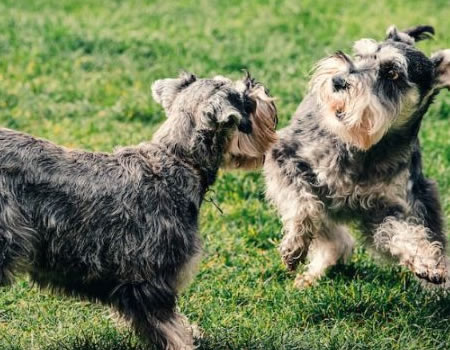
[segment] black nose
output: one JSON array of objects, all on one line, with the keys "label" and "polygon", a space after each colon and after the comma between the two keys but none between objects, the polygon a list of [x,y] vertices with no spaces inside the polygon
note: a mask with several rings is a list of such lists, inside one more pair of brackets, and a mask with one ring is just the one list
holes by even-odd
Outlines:
[{"label": "black nose", "polygon": [[334,91],[339,91],[343,89],[346,89],[348,85],[347,84],[346,80],[341,76],[337,75],[339,76],[335,76],[332,78],[332,82]]},{"label": "black nose", "polygon": [[250,119],[248,118],[242,118],[238,126],[238,130],[246,134],[250,134],[252,131],[252,124]]}]

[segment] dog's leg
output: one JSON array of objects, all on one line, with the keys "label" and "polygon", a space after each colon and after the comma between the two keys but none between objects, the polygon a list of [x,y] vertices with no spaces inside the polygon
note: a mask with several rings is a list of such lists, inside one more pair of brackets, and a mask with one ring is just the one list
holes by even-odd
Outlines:
[{"label": "dog's leg", "polygon": [[190,350],[194,349],[193,332],[186,318],[175,311],[175,307],[176,295],[174,289],[164,281],[150,283],[148,282],[123,284],[113,292],[114,304],[121,315],[130,320],[132,324],[139,334],[150,343],[156,345],[165,350]]},{"label": "dog's leg", "polygon": [[8,284],[11,282],[11,276],[12,274],[9,268],[10,252],[9,252],[12,239],[11,235],[5,230],[0,227],[0,286]]},{"label": "dog's leg", "polygon": [[21,269],[23,271],[28,269],[34,256],[35,244],[38,241],[37,234],[30,226],[27,219],[23,214],[18,205],[5,194],[0,194],[0,285],[12,284],[15,270]]},{"label": "dog's leg", "polygon": [[171,350],[190,350],[195,348],[194,344],[193,337],[195,331],[185,316],[176,312],[171,319],[160,324],[159,323],[159,328],[167,341],[166,349]]},{"label": "dog's leg", "polygon": [[421,173],[414,181],[410,181],[410,187],[409,200],[413,216],[421,220],[428,229],[432,239],[441,242],[445,249],[446,244],[446,238],[443,226],[444,226],[442,216],[443,218],[437,186],[435,182],[425,178]]},{"label": "dog's leg", "polygon": [[388,216],[375,229],[373,239],[377,249],[398,259],[400,264],[406,266],[419,277],[433,283],[439,284],[445,281],[447,273],[447,260],[442,242],[435,239],[431,231],[426,227],[416,218],[405,219],[392,216]]},{"label": "dog's leg", "polygon": [[279,248],[282,259],[288,270],[293,271],[297,268],[298,264],[304,262],[307,255],[311,240],[320,228],[323,209],[323,205],[312,192],[308,190],[307,185],[299,190],[296,187],[280,185],[276,178],[272,179],[269,178],[267,182],[267,194],[277,207],[282,217],[284,236]]},{"label": "dog's leg", "polygon": [[295,219],[284,221],[283,229],[285,233],[279,248],[282,260],[289,271],[295,271],[299,263],[303,263],[305,261],[314,232],[313,226],[309,220],[306,218],[303,220],[297,220]]},{"label": "dog's leg", "polygon": [[354,244],[354,239],[349,233],[346,227],[341,225],[337,225],[328,221],[327,223],[322,225],[322,229],[317,236],[313,239],[308,256],[309,260],[306,271],[298,275],[297,276],[294,284],[297,288],[302,289],[313,285],[316,281],[322,277],[328,268],[334,265],[340,260],[346,262],[350,257],[352,253]]},{"label": "dog's leg", "polygon": [[163,318],[163,320],[156,319],[149,316],[145,319],[140,319],[136,322],[133,322],[139,333],[149,341],[154,343],[158,346],[165,350],[193,350],[195,347],[193,337],[194,329],[189,324],[188,319],[183,315],[175,312]]}]

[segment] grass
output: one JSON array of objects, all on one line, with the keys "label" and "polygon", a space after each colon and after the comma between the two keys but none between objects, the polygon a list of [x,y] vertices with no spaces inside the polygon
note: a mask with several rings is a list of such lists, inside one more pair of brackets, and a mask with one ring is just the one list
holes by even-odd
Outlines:
[{"label": "grass", "polygon": [[[245,67],[269,86],[278,103],[281,127],[287,123],[305,92],[310,70],[317,59],[338,49],[349,50],[354,40],[364,37],[382,39],[386,28],[394,23],[400,28],[420,24],[433,24],[437,30],[436,40],[419,44],[428,53],[450,46],[450,7],[447,0],[373,1],[284,0],[227,0],[142,1],[98,0],[1,0],[0,8],[0,124],[46,138],[65,146],[108,151],[119,145],[134,144],[149,139],[164,117],[161,109],[149,96],[149,84],[157,78],[174,76],[183,68],[204,77],[219,74],[237,78]],[[264,185],[259,173],[221,173],[211,195],[224,212],[222,216],[212,203],[204,203],[201,219],[201,234],[204,240],[205,254],[199,274],[180,300],[181,309],[206,332],[199,345],[203,349],[450,349],[450,297],[424,292],[409,273],[396,267],[375,264],[362,248],[358,249],[349,265],[334,268],[318,286],[304,291],[294,290],[291,277],[281,265],[277,250],[281,228],[276,212],[264,202]],[[33,287],[24,276],[10,288],[0,289],[0,349],[134,350],[141,347],[138,340],[124,327],[116,327],[103,306],[55,296]],[[443,92],[427,115],[421,132],[426,173],[437,180],[447,221],[450,217],[450,94]]]}]

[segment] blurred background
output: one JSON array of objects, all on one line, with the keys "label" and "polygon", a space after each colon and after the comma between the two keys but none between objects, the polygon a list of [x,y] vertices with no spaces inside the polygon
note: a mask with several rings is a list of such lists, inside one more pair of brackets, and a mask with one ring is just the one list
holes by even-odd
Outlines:
[{"label": "blurred background", "polygon": [[[382,40],[388,26],[394,24],[401,29],[420,24],[431,24],[437,29],[435,39],[418,44],[427,54],[450,47],[450,4],[448,0],[417,1],[246,0],[121,1],[113,0],[0,0],[0,122],[2,126],[24,131],[66,146],[99,151],[111,151],[115,146],[135,144],[149,139],[164,117],[162,109],[150,97],[150,85],[155,79],[173,77],[183,69],[204,77],[220,74],[237,79],[246,68],[269,88],[277,103],[281,127],[286,125],[306,91],[311,69],[317,60],[339,49],[349,52],[355,40],[366,37]],[[264,201],[264,186],[259,173],[222,173],[210,196],[224,211],[223,215],[209,202],[202,209],[201,234],[205,242],[205,257],[199,274],[181,300],[182,310],[205,331],[205,338],[199,342],[201,349],[450,349],[450,299],[423,293],[410,274],[396,267],[375,265],[360,246],[350,264],[333,269],[318,287],[302,292],[292,289],[292,279],[281,265],[277,250],[282,229],[275,212]],[[132,349],[141,346],[124,325],[117,327],[103,307],[55,296],[32,287],[26,277],[20,277],[12,289],[0,289],[0,349]],[[437,180],[447,221],[450,217],[450,92],[443,91],[425,118],[421,133],[426,174]]]}]

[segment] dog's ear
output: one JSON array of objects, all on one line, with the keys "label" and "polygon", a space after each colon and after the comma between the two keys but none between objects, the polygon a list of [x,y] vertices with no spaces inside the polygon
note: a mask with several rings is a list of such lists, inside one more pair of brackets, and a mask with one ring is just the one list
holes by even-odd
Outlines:
[{"label": "dog's ear", "polygon": [[197,80],[194,74],[184,72],[177,78],[160,79],[154,82],[151,87],[153,99],[162,106],[166,110],[168,110],[172,104],[172,103],[179,92]]},{"label": "dog's ear", "polygon": [[414,27],[402,31],[411,37],[414,38],[415,42],[422,41],[422,40],[431,39],[435,33],[435,31],[433,27],[428,25],[422,25]]},{"label": "dog's ear", "polygon": [[414,43],[423,40],[427,39],[432,38],[435,32],[432,26],[425,25],[421,25],[401,31],[400,31],[394,26],[389,27],[386,34],[386,40],[391,40],[405,43],[409,45],[414,45]]},{"label": "dog's ear", "polygon": [[432,55],[431,58],[435,68],[435,88],[440,89],[445,88],[450,89],[450,48],[445,50],[439,51]]}]

